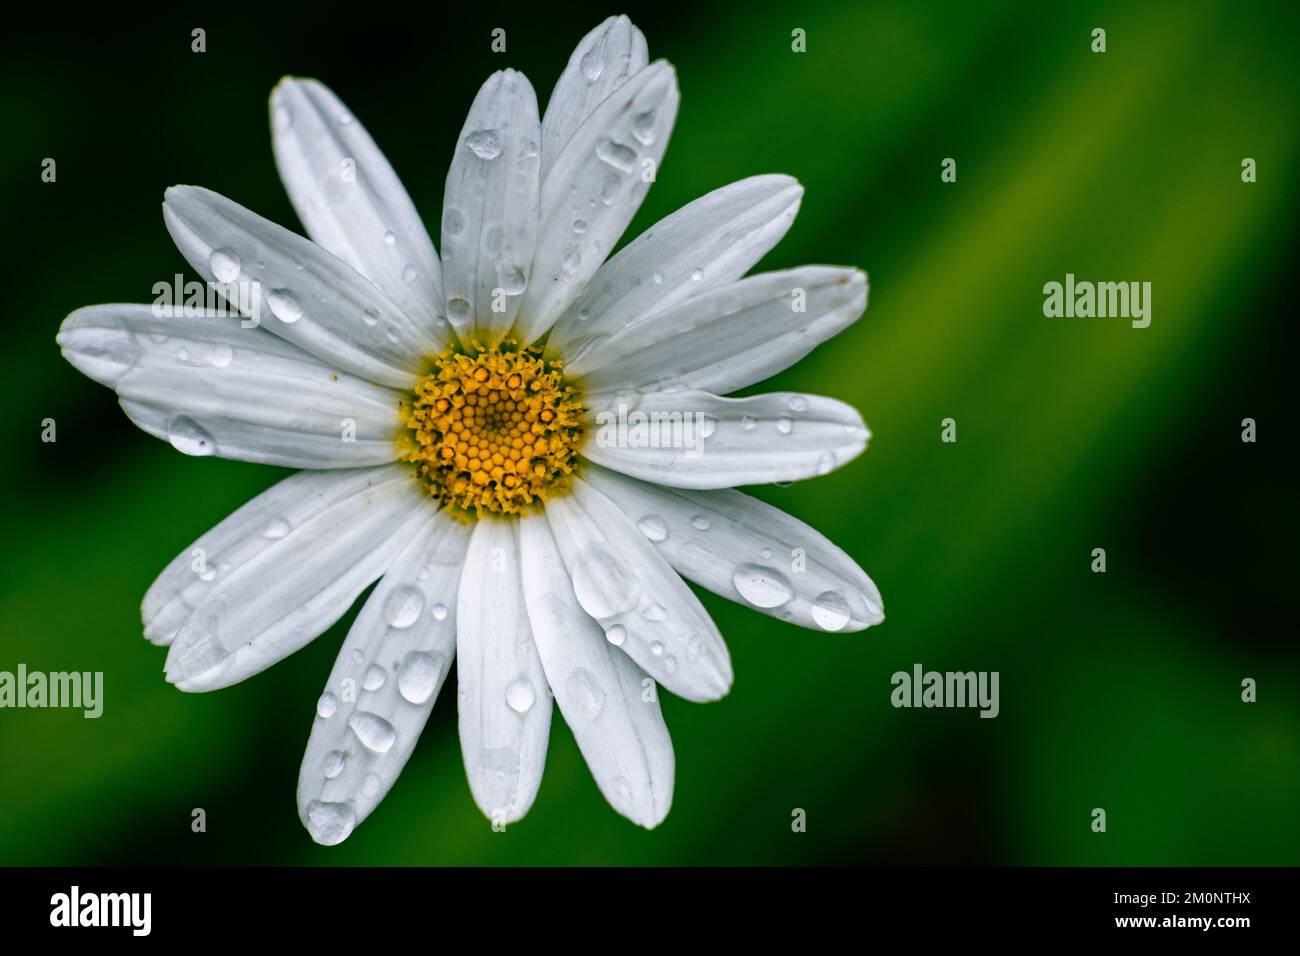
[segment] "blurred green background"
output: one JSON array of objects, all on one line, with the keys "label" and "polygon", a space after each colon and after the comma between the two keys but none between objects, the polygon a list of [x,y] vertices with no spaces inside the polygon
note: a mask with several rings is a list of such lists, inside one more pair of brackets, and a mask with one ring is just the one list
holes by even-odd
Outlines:
[{"label": "blurred green background", "polygon": [[[1300,670],[1295,638],[1296,494],[1295,266],[1300,18],[1293,3],[1094,3],[1067,11],[1039,3],[735,3],[674,12],[668,5],[471,7],[436,29],[382,7],[322,3],[293,16],[268,6],[251,18],[207,14],[37,25],[5,34],[0,102],[9,132],[0,159],[6,272],[1,394],[0,670],[104,670],[105,713],[0,710],[0,863],[509,864],[768,864],[789,863],[1228,864],[1300,862]],[[316,76],[334,88],[385,150],[429,224],[437,222],[447,164],[466,109],[483,78],[506,64],[527,72],[544,100],[577,39],[609,13],[628,12],[679,73],[684,101],[665,163],[628,237],[700,194],[753,173],[790,172],[808,189],[798,222],[761,269],[822,262],[862,265],[872,276],[871,307],[856,326],[766,386],[834,394],[860,407],[875,436],[864,457],[824,480],[759,492],[841,543],[880,584],[889,619],[856,636],[809,633],[704,594],[733,651],[737,684],[721,704],[664,703],[678,758],[675,806],[663,827],[647,834],[606,807],[558,715],[542,790],[526,820],[496,835],[472,803],[460,761],[452,693],[445,693],[398,785],[344,846],[317,848],[296,818],[295,782],[315,703],[352,614],[303,652],[229,691],[184,696],[162,680],[163,652],[142,639],[138,603],[157,572],[197,536],[285,473],[243,463],[186,458],[131,426],[109,393],[66,365],[53,342],[61,318],[85,303],[150,300],[152,283],[188,269],[164,232],[159,205],[166,185],[199,183],[298,229],[271,160],[265,97],[281,74]],[[914,665],[1001,672],[1001,716],[981,721],[973,710],[893,710],[889,675]],[[1151,281],[1154,321],[1143,331],[1120,319],[1045,319],[1041,286],[1069,272],[1086,279]],[[1090,574],[1092,548],[1107,548],[1109,572]],[[507,29],[508,54],[489,52],[490,30]],[[957,419],[958,443],[939,442],[942,418]],[[190,53],[191,28],[207,29],[207,53]],[[1258,443],[1240,442],[1242,418],[1258,420]],[[1258,703],[1240,702],[1242,678],[1258,680]],[[940,182],[942,158],[958,159],[958,182]],[[206,808],[208,833],[190,833],[193,807]],[[1258,161],[1258,183],[1241,183],[1242,158]],[[44,418],[58,420],[57,444],[39,441]],[[1090,831],[1092,808],[1107,810],[1108,833]],[[57,159],[57,184],[39,180],[44,157]],[[792,809],[807,810],[807,833],[791,833]],[[1107,29],[1107,53],[1089,51],[1096,26]],[[793,28],[807,30],[807,53],[791,52]]]}]

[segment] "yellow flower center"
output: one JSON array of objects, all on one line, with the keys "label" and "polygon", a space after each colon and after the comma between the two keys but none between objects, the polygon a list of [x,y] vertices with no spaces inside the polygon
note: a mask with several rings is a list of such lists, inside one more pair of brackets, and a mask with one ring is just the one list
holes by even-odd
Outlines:
[{"label": "yellow flower center", "polygon": [[490,349],[478,349],[471,354],[449,350],[436,357],[433,371],[419,380],[410,398],[402,403],[401,416],[408,432],[399,440],[400,457],[415,464],[430,493],[444,503],[481,516],[485,513],[514,514],[564,488],[573,465],[581,432],[579,421],[582,409],[574,388],[564,381],[559,364],[544,361],[539,348],[523,347],[509,339]]}]

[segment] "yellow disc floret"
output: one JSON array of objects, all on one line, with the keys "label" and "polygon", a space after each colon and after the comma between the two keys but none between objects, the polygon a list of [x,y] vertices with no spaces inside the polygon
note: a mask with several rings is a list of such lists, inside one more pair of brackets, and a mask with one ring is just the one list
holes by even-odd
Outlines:
[{"label": "yellow disc floret", "polygon": [[401,416],[407,430],[399,442],[401,459],[413,462],[431,494],[448,504],[482,516],[486,513],[514,514],[564,488],[574,463],[580,432],[581,405],[575,390],[564,381],[559,364],[545,361],[537,347],[522,347],[509,339],[490,349],[475,348],[469,353],[449,350],[436,357],[433,371],[419,380],[410,398],[401,404]]}]

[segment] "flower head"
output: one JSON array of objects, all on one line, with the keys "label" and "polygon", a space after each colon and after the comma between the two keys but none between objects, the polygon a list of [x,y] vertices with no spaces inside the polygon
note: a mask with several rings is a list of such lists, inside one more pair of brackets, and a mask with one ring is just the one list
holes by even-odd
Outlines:
[{"label": "flower head", "polygon": [[286,78],[270,98],[275,160],[309,240],[203,188],[174,187],[165,194],[164,221],[184,256],[221,298],[212,308],[178,302],[87,307],[70,315],[57,336],[66,358],[87,375],[115,389],[129,418],[182,451],[303,469],[252,500],[180,553],[147,592],[142,609],[146,637],[168,648],[166,678],[185,691],[217,690],[260,672],[329,629],[372,583],[320,697],[299,780],[299,815],[317,842],[339,843],[378,805],[407,760],[455,660],[461,749],[475,802],[497,824],[519,820],[531,806],[542,778],[554,700],[569,724],[600,789],[617,812],[648,828],[665,819],[674,787],[674,752],[658,705],[658,688],[697,702],[722,698],[733,683],[729,654],[718,630],[683,578],[793,624],[828,631],[860,630],[884,619],[878,590],[848,555],[812,529],[734,486],[812,478],[842,465],[864,450],[869,434],[855,410],[831,398],[787,393],[721,398],[787,367],[853,322],[866,307],[866,276],[854,269],[813,266],[743,277],[791,226],[803,191],[786,175],[755,176],[708,193],[608,256],[655,178],[676,116],[679,91],[670,65],[649,62],[644,36],[624,17],[612,17],[582,39],[541,115],[529,81],[509,69],[491,76],[473,102],[448,172],[439,255],[398,178],[356,118],[319,82]]}]

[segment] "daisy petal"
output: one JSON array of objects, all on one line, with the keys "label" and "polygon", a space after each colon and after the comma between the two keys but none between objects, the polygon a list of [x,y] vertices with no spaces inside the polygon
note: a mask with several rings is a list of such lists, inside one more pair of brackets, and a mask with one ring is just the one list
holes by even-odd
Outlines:
[{"label": "daisy petal", "polygon": [[679,573],[715,593],[772,616],[807,628],[829,631],[858,631],[884,621],[883,604],[877,587],[850,557],[817,531],[779,509],[735,490],[687,491],[649,484],[594,466],[586,472],[586,480],[616,502]]},{"label": "daisy petal", "polygon": [[845,403],[825,397],[792,393],[771,393],[732,400],[697,390],[628,397],[615,396],[587,411],[586,427],[595,434],[580,451],[587,459],[634,477],[677,488],[712,489],[743,485],[793,481],[823,475],[847,463],[865,449],[870,434],[857,411]]},{"label": "daisy petal", "polygon": [[467,775],[476,804],[493,823],[502,825],[522,818],[531,806],[541,782],[548,746],[552,704],[542,666],[533,641],[522,593],[515,519],[477,521],[469,546],[459,589],[457,639],[460,738]]},{"label": "daisy petal", "polygon": [[448,315],[463,344],[476,339],[485,345],[495,345],[514,322],[528,278],[538,234],[539,154],[540,125],[535,94],[527,78],[511,69],[493,74],[481,88],[470,109],[448,172],[443,211],[442,252]]},{"label": "daisy petal", "polygon": [[182,626],[216,586],[259,555],[309,523],[311,519],[388,477],[388,468],[303,472],[291,475],[243,505],[174,558],[148,590],[141,606],[146,639],[161,646],[169,646]]},{"label": "daisy petal", "polygon": [[581,479],[572,478],[572,493],[548,500],[545,514],[573,583],[573,591],[581,607],[602,627],[609,642],[622,648],[644,671],[673,693],[690,700],[702,702],[719,699],[727,693],[732,681],[732,668],[726,645],[712,620],[693,593],[631,521],[611,500]]},{"label": "daisy petal", "polygon": [[431,509],[425,523],[396,558],[359,613],[339,653],[320,701],[299,775],[298,802],[300,817],[316,842],[329,845],[341,842],[380,802],[396,780],[414,748],[453,660],[456,648],[454,607],[461,568],[469,538],[469,527]]},{"label": "daisy petal", "polygon": [[233,290],[254,306],[248,311],[263,327],[327,362],[370,381],[401,388],[413,386],[427,355],[439,351],[440,338],[434,330],[415,322],[359,272],[314,243],[207,189],[176,185],[166,191],[164,219],[175,244],[196,271],[220,290]]},{"label": "daisy petal", "polygon": [[598,269],[590,284],[558,320],[548,340],[548,351],[592,368],[601,367],[601,344],[643,316],[651,315],[740,278],[783,238],[796,216],[804,190],[792,177],[766,174],[733,183],[707,194],[653,225]]},{"label": "daisy petal", "polygon": [[391,166],[361,124],[329,89],[314,79],[283,78],[270,94],[275,161],[295,210],[312,240],[373,282],[417,325],[433,331],[442,344],[450,344],[450,333],[439,311],[443,298],[440,265],[431,240],[409,196]]},{"label": "daisy petal", "polygon": [[840,332],[862,314],[867,302],[867,276],[854,269],[813,266],[753,276],[685,301],[657,314],[643,315],[566,363],[568,374],[583,376],[584,387],[593,392],[621,388],[698,389],[725,394],[758,382],[796,363],[817,345]]},{"label": "daisy petal", "polygon": [[534,641],[557,702],[603,795],[616,811],[643,827],[654,828],[665,818],[672,802],[675,762],[672,745],[651,679],[627,656],[609,643],[603,631],[580,607],[557,546],[546,522],[536,518],[522,521],[519,526],[524,593]]},{"label": "daisy petal", "polygon": [[542,124],[542,173],[543,177],[572,135],[600,103],[648,64],[648,49],[644,35],[626,16],[611,16],[581,39],[552,92]]},{"label": "daisy petal", "polygon": [[383,463],[395,459],[399,393],[328,368],[296,346],[258,328],[242,328],[237,317],[215,314],[159,316],[147,305],[104,305],[78,309],[63,322],[57,340],[66,359],[89,377],[116,390],[133,422],[188,454],[211,455],[294,467],[331,468]]},{"label": "daisy petal", "polygon": [[335,623],[369,584],[382,575],[419,525],[419,509],[431,508],[430,500],[413,479],[409,467],[394,465],[372,470],[360,488],[349,487],[349,493],[324,506],[271,545],[222,577],[184,623],[172,644],[166,663],[167,679],[184,691],[207,691],[229,686],[257,673],[302,647]]},{"label": "daisy petal", "polygon": [[521,341],[530,343],[546,332],[588,283],[630,222],[655,176],[675,119],[679,98],[675,71],[663,61],[647,66],[609,97],[581,124],[558,155],[542,183],[537,250],[514,332]]}]

